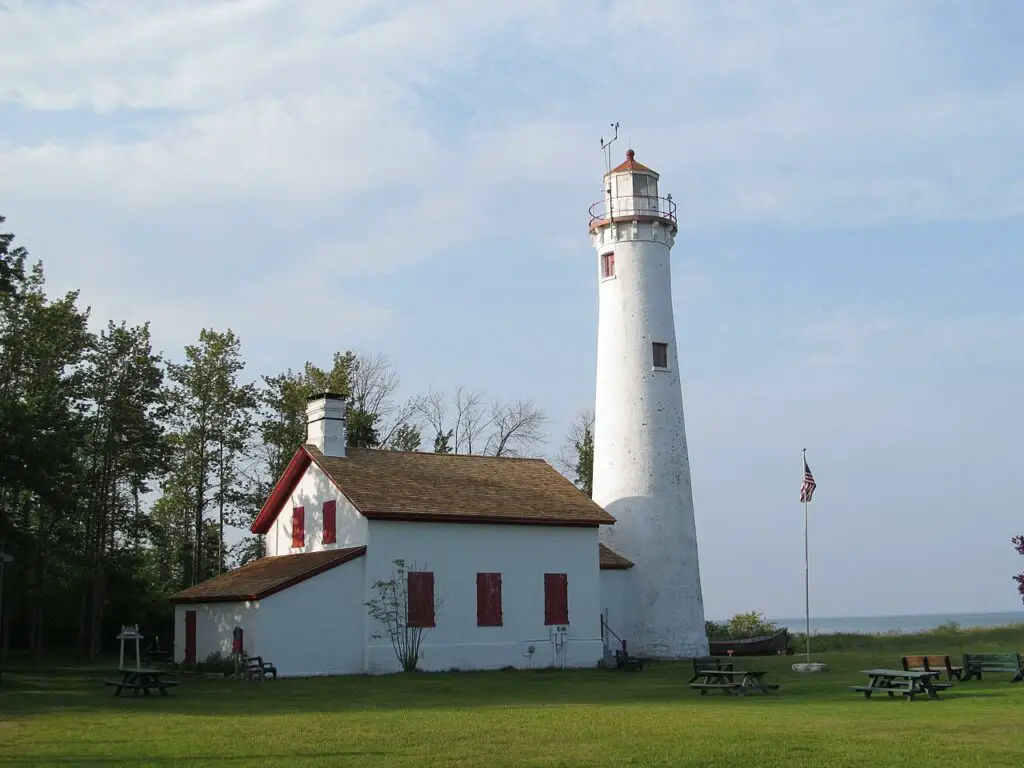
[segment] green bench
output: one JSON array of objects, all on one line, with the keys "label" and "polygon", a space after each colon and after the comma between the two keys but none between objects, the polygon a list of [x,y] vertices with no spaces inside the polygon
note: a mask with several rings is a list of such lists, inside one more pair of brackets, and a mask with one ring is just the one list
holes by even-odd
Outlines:
[{"label": "green bench", "polygon": [[1013,673],[1014,677],[1009,681],[1015,683],[1024,679],[1024,667],[1019,651],[1009,653],[963,653],[963,681],[969,680],[973,677],[981,681],[983,672],[992,672]]},{"label": "green bench", "polygon": [[688,683],[693,683],[700,678],[706,676],[709,671],[733,671],[733,664],[731,661],[723,662],[720,657],[712,656],[692,658],[693,670],[693,674]]}]

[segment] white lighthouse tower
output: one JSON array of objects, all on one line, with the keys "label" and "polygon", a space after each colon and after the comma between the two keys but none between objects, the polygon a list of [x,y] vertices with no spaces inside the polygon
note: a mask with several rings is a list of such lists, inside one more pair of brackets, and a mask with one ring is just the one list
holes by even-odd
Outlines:
[{"label": "white lighthouse tower", "polygon": [[670,253],[677,230],[676,204],[658,194],[658,174],[635,160],[633,150],[627,150],[625,161],[604,175],[604,199],[591,207],[590,233],[597,252],[596,269],[599,281],[599,312],[594,444],[593,499],[616,518],[614,526],[605,526],[600,535],[607,545],[636,564],[630,571],[625,626],[613,629],[629,643],[630,652],[654,658],[675,658],[708,654],[685,427],[678,350],[676,344],[670,273]]}]

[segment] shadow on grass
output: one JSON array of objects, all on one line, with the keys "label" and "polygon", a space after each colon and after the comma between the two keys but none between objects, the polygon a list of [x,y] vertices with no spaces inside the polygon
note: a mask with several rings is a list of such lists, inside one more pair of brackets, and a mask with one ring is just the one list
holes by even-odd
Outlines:
[{"label": "shadow on grass", "polygon": [[[828,672],[810,675],[790,671],[791,658],[775,657],[742,660],[742,668],[768,671],[769,680],[782,686],[769,694],[753,693],[741,696],[712,693],[704,697],[687,685],[693,670],[689,662],[652,664],[641,672],[596,669],[425,673],[378,676],[348,676],[290,679],[261,682],[168,674],[181,683],[165,697],[154,691],[150,696],[125,694],[118,697],[102,682],[113,677],[111,670],[44,671],[36,669],[7,670],[0,688],[0,710],[8,719],[75,709],[99,713],[146,712],[204,716],[267,715],[301,713],[332,713],[432,709],[454,709],[556,705],[627,705],[631,704],[782,707],[861,699],[866,707],[878,699],[867,701],[848,687],[862,682],[862,670],[878,664],[877,657],[838,653],[829,663]],[[996,681],[961,683],[941,694],[939,701],[1012,696],[1024,687]]]}]

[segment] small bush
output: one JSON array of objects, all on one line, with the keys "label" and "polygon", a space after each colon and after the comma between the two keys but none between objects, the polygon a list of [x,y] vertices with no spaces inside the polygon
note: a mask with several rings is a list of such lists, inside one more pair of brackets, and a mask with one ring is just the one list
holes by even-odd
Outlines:
[{"label": "small bush", "polygon": [[775,634],[780,628],[774,623],[769,621],[759,612],[750,612],[736,615],[729,619],[728,624],[729,639],[740,639]]},{"label": "small bush", "polygon": [[235,661],[232,655],[223,655],[219,651],[209,654],[203,662],[198,662],[195,667],[195,671],[207,673],[218,673],[226,675],[232,675],[235,671]]},{"label": "small bush", "polygon": [[705,621],[705,629],[709,640],[736,640],[775,634],[780,630],[779,626],[769,621],[759,612],[736,614],[725,622]]},{"label": "small bush", "polygon": [[705,621],[706,634],[709,640],[729,639],[729,629],[727,623],[721,623],[710,620]]}]

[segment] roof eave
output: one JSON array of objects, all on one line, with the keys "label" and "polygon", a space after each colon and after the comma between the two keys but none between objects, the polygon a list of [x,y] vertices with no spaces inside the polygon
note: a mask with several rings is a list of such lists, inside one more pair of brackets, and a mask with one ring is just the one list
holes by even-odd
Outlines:
[{"label": "roof eave", "polygon": [[185,590],[168,598],[172,604],[190,604],[259,601],[288,588],[364,555],[366,551],[366,545],[351,548],[343,556],[333,559],[276,583],[262,590],[249,594],[235,592],[218,595],[184,595]]},{"label": "roof eave", "polygon": [[609,515],[604,519],[554,518],[531,518],[525,517],[469,515],[438,513],[364,510],[361,514],[368,519],[409,522],[429,522],[518,525],[532,525],[570,527],[597,527],[601,525],[613,524],[615,520]]},{"label": "roof eave", "polygon": [[313,459],[309,453],[304,447],[300,446],[285,469],[265,503],[251,525],[250,532],[257,534],[266,534],[272,526],[285,502],[291,494]]}]

